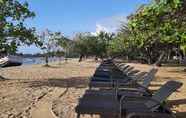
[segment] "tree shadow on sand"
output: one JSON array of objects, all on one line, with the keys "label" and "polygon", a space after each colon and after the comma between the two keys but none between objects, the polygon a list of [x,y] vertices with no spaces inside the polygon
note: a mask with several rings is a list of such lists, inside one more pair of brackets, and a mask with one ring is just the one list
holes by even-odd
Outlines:
[{"label": "tree shadow on sand", "polygon": [[158,82],[167,82],[169,80],[183,80],[185,78],[183,77],[169,77],[167,74],[167,77],[163,77],[157,76],[156,75],[155,82],[157,81]]},{"label": "tree shadow on sand", "polygon": [[152,87],[160,87],[164,84],[153,83],[149,85]]},{"label": "tree shadow on sand", "polygon": [[168,64],[162,64],[162,67],[184,67],[184,65],[180,64],[175,64],[171,63],[173,64],[170,63]]},{"label": "tree shadow on sand", "polygon": [[68,78],[58,78],[43,80],[39,80],[29,81],[21,82],[24,83],[28,84],[29,87],[40,87],[45,86],[54,87],[69,88],[84,88],[88,87],[89,80],[87,79],[90,77],[72,77]]},{"label": "tree shadow on sand", "polygon": [[[176,100],[170,100],[168,101],[168,105],[171,109],[172,108],[176,106],[182,105],[186,105],[186,99],[180,99]],[[176,111],[175,116],[176,114],[176,118],[185,118],[186,114],[186,112],[182,112]]]},{"label": "tree shadow on sand", "polygon": [[58,68],[62,68],[62,64],[60,65],[42,65],[43,68],[52,68],[57,69]]},{"label": "tree shadow on sand", "polygon": [[4,78],[4,77],[0,75],[0,81],[8,80],[6,79],[8,78]]}]

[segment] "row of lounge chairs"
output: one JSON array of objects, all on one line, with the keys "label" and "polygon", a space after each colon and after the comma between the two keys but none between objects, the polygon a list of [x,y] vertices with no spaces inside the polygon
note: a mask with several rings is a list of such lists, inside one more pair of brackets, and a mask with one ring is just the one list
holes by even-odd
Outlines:
[{"label": "row of lounge chairs", "polygon": [[85,93],[79,100],[79,102],[75,109],[77,114],[77,118],[80,118],[81,114],[83,115],[88,114],[92,115],[109,116],[112,118],[173,118],[175,117],[171,111],[166,107],[165,100],[175,91],[182,86],[182,83],[175,81],[169,81],[160,87],[160,88],[156,93],[152,93],[148,88],[151,82],[155,77],[158,70],[156,67],[152,67],[148,72],[141,72],[128,65],[124,64],[125,63],[110,61],[103,61],[100,65],[96,70],[93,76],[90,78],[89,89],[85,91]]}]

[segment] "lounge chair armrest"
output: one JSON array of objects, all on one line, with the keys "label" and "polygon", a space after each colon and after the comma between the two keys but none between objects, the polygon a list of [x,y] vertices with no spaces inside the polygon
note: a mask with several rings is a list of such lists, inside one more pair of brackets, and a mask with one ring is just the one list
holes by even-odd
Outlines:
[{"label": "lounge chair armrest", "polygon": [[134,117],[139,116],[147,118],[175,118],[175,116],[171,114],[161,113],[154,113],[150,112],[148,113],[131,113],[126,116],[126,118],[134,118],[132,117],[136,118]]},{"label": "lounge chair armrest", "polygon": [[149,99],[149,98],[142,96],[130,96],[126,95],[128,96],[123,95],[120,100],[120,104],[121,103],[125,100],[129,100],[140,99]]},{"label": "lounge chair armrest", "polygon": [[148,88],[141,85],[142,84],[137,84],[140,85],[138,86],[146,90],[148,90]]},{"label": "lounge chair armrest", "polygon": [[[151,96],[151,93],[149,91],[145,89],[146,90],[137,89],[133,89],[129,90],[131,89],[126,90],[130,92],[135,92],[140,93],[146,96]],[[122,92],[122,89],[121,90]],[[119,91],[120,91],[120,90],[119,89]]]},{"label": "lounge chair armrest", "polygon": [[[139,88],[142,88],[143,90],[140,89],[136,89],[136,92],[141,92],[144,93],[144,91],[146,91],[145,93],[148,93],[150,96],[152,93],[148,90],[149,89],[143,86],[141,84],[137,83],[137,80],[136,81],[135,80],[130,82],[130,81],[128,82],[128,86],[135,86],[137,88],[139,87]],[[143,91],[143,90],[145,90]]]},{"label": "lounge chair armrest", "polygon": [[158,104],[162,104],[160,102],[155,100],[150,97],[140,96],[127,96],[123,95],[120,100],[120,104],[122,105],[123,101],[127,99],[128,100],[132,100],[132,98],[134,102],[134,99],[138,99],[139,101],[139,99],[144,100],[149,100],[157,103]]}]

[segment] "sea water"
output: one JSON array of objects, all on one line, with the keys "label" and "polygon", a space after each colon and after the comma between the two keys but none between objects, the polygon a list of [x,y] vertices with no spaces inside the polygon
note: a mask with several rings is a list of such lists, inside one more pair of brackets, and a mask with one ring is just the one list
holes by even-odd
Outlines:
[{"label": "sea water", "polygon": [[[24,57],[23,60],[23,65],[27,65],[40,64],[45,64],[45,57]],[[49,59],[49,63],[50,62],[62,61],[63,59],[64,58],[54,57],[50,57]]]}]

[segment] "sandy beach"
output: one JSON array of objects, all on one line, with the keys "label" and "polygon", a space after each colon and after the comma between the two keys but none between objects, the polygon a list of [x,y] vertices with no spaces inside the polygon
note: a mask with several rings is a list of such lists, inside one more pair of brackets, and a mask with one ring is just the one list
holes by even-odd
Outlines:
[{"label": "sandy beach", "polygon": [[[45,67],[42,65],[35,65],[5,68],[0,70],[0,75],[6,78],[5,80],[0,80],[0,118],[54,118],[58,117],[63,118],[75,118],[76,116],[74,109],[78,102],[78,98],[79,98],[83,95],[85,90],[87,89],[88,79],[93,73],[99,64],[91,60],[87,60],[79,63],[77,59],[74,59],[60,65],[57,63],[52,63],[50,67]],[[161,85],[167,81],[171,80],[175,80],[183,82],[183,87],[169,97],[168,103],[171,108],[175,113],[178,118],[184,118],[186,114],[186,72],[183,72],[183,67],[160,67],[155,79],[152,83],[150,88],[154,90],[158,89]],[[149,65],[135,64],[130,64],[141,71],[147,71],[150,67]],[[90,116],[86,115],[81,118],[90,118]],[[95,116],[95,118],[99,118],[99,116]]]}]

